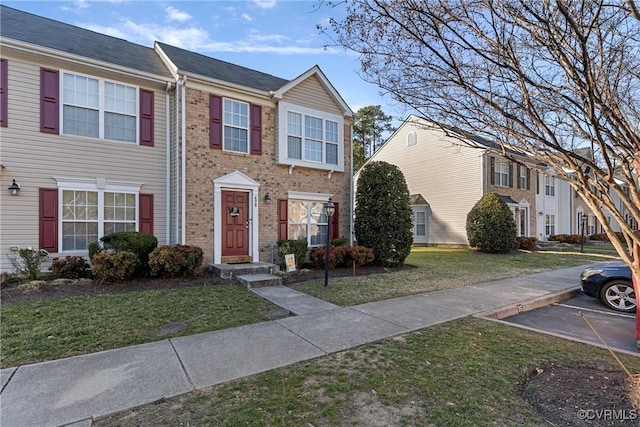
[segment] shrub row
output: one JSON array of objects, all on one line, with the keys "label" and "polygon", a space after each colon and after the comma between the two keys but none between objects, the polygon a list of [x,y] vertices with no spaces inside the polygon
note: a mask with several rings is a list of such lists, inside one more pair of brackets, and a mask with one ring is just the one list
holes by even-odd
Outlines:
[{"label": "shrub row", "polygon": [[[337,267],[351,266],[354,262],[357,268],[370,263],[375,259],[374,254],[372,249],[361,246],[335,246],[331,245],[329,256],[329,266],[332,270]],[[324,268],[326,261],[326,249],[323,245],[312,249],[309,256],[311,261],[316,268]]]},{"label": "shrub row", "polygon": [[583,240],[582,236],[578,234],[555,234],[549,236],[549,240],[552,241],[556,241],[560,243],[576,244],[580,244]]}]

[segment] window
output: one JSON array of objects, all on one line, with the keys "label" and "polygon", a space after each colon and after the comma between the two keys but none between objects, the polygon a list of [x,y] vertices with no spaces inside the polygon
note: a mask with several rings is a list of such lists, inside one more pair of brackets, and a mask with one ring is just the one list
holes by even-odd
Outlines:
[{"label": "window", "polygon": [[224,99],[224,122],[223,126],[224,132],[224,139],[223,146],[225,150],[241,152],[242,153],[248,153],[249,131],[249,104],[228,99]]},{"label": "window", "polygon": [[555,177],[547,175],[546,174],[544,178],[545,182],[545,194],[546,196],[555,197]]},{"label": "window", "polygon": [[415,223],[415,235],[418,236],[426,236],[426,212],[424,211],[418,211],[416,212]]},{"label": "window", "polygon": [[327,234],[328,218],[325,213],[323,203],[319,201],[288,200],[288,239],[299,239],[307,241],[308,246],[319,246],[327,243]]},{"label": "window", "polygon": [[136,87],[126,85],[81,75],[66,72],[62,72],[62,132],[67,134],[130,142],[137,142],[138,104],[138,92]]},{"label": "window", "polygon": [[90,242],[97,241],[99,237],[116,232],[125,231],[136,231],[136,193],[111,192],[100,190],[94,191],[70,190],[61,190],[61,207],[62,211],[61,218],[62,251],[69,251],[86,250]]},{"label": "window", "polygon": [[279,119],[278,124],[278,163],[282,164],[335,171],[344,171],[344,120],[342,116],[287,103],[283,101],[278,106]]},{"label": "window", "polygon": [[518,176],[519,182],[519,188],[523,189],[527,189],[528,187],[527,172],[527,168],[523,166],[518,166],[519,174],[519,178]]},{"label": "window", "polygon": [[507,161],[500,159],[495,159],[494,170],[494,181],[495,185],[499,186],[508,187],[509,185],[509,165]]},{"label": "window", "polygon": [[551,215],[547,214],[546,216],[545,214],[545,234],[548,236],[555,234],[555,215]]},{"label": "window", "polygon": [[412,146],[417,144],[417,133],[414,131],[412,131],[407,133],[407,138],[406,142],[407,146]]}]

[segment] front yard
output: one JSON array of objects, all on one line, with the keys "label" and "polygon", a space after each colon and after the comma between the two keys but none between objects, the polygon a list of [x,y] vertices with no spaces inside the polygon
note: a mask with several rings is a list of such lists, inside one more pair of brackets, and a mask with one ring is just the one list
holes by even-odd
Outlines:
[{"label": "front yard", "polygon": [[[7,367],[155,341],[172,337],[229,328],[268,320],[269,311],[276,307],[237,285],[211,285],[206,276],[187,282],[191,286],[169,289],[125,292],[69,297],[52,297],[9,303],[3,302],[0,313],[2,358],[0,366]],[[416,248],[406,262],[416,267],[386,274],[366,275],[330,279],[330,288],[324,289],[320,280],[291,285],[296,289],[340,305],[346,306],[405,295],[462,286],[556,268],[578,265],[603,259],[600,247],[598,254],[563,253],[528,253],[505,255],[489,255],[463,249]],[[189,325],[185,331],[172,334],[160,334],[160,327],[173,322],[184,322]],[[126,289],[126,284],[119,284],[120,288]]]}]

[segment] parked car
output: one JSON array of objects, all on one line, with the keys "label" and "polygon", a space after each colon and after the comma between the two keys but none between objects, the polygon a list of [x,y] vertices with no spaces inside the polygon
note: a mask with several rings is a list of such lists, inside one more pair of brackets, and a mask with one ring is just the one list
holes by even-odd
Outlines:
[{"label": "parked car", "polygon": [[589,267],[584,270],[581,275],[581,283],[583,292],[587,295],[595,298],[599,298],[606,306],[614,310],[630,313],[635,312],[637,303],[636,296],[633,286],[631,269],[623,263],[613,263],[611,264],[600,264]]}]

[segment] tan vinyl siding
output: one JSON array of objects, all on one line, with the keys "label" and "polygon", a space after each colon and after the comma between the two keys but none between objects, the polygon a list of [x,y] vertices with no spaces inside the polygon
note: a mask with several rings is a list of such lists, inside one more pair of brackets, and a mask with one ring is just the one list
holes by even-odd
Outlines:
[{"label": "tan vinyl siding", "polygon": [[[444,136],[441,131],[425,129],[408,122],[406,122],[375,155],[373,160],[388,162],[397,166],[402,170],[411,194],[421,194],[431,206],[428,235],[429,242],[433,244],[467,244],[466,231],[466,215],[482,195],[482,150],[466,147]],[[417,132],[417,144],[407,147],[407,134],[411,131]]]},{"label": "tan vinyl siding", "polygon": [[316,75],[312,76],[294,87],[285,94],[283,98],[284,101],[310,108],[335,114],[343,115],[339,105],[338,105],[329,94],[320,80]]},{"label": "tan vinyl siding", "polygon": [[[139,192],[154,194],[154,233],[161,244],[165,242],[166,190],[166,104],[165,91],[158,86],[140,86],[146,89],[155,89],[154,108],[155,147],[146,147],[128,143],[66,135],[56,135],[40,133],[40,66],[57,69],[49,64],[30,63],[18,58],[4,56],[8,59],[9,98],[8,103],[9,126],[0,131],[2,169],[0,173],[2,188],[0,192],[1,215],[0,220],[0,272],[12,271],[6,256],[11,246],[38,248],[39,242],[39,188],[57,188],[55,176],[94,179],[98,177],[114,181],[134,182],[142,184]],[[13,179],[20,183],[21,191],[18,197],[10,196],[6,189]],[[116,81],[131,83],[125,76]],[[73,65],[67,65],[64,69],[74,71]]]}]

